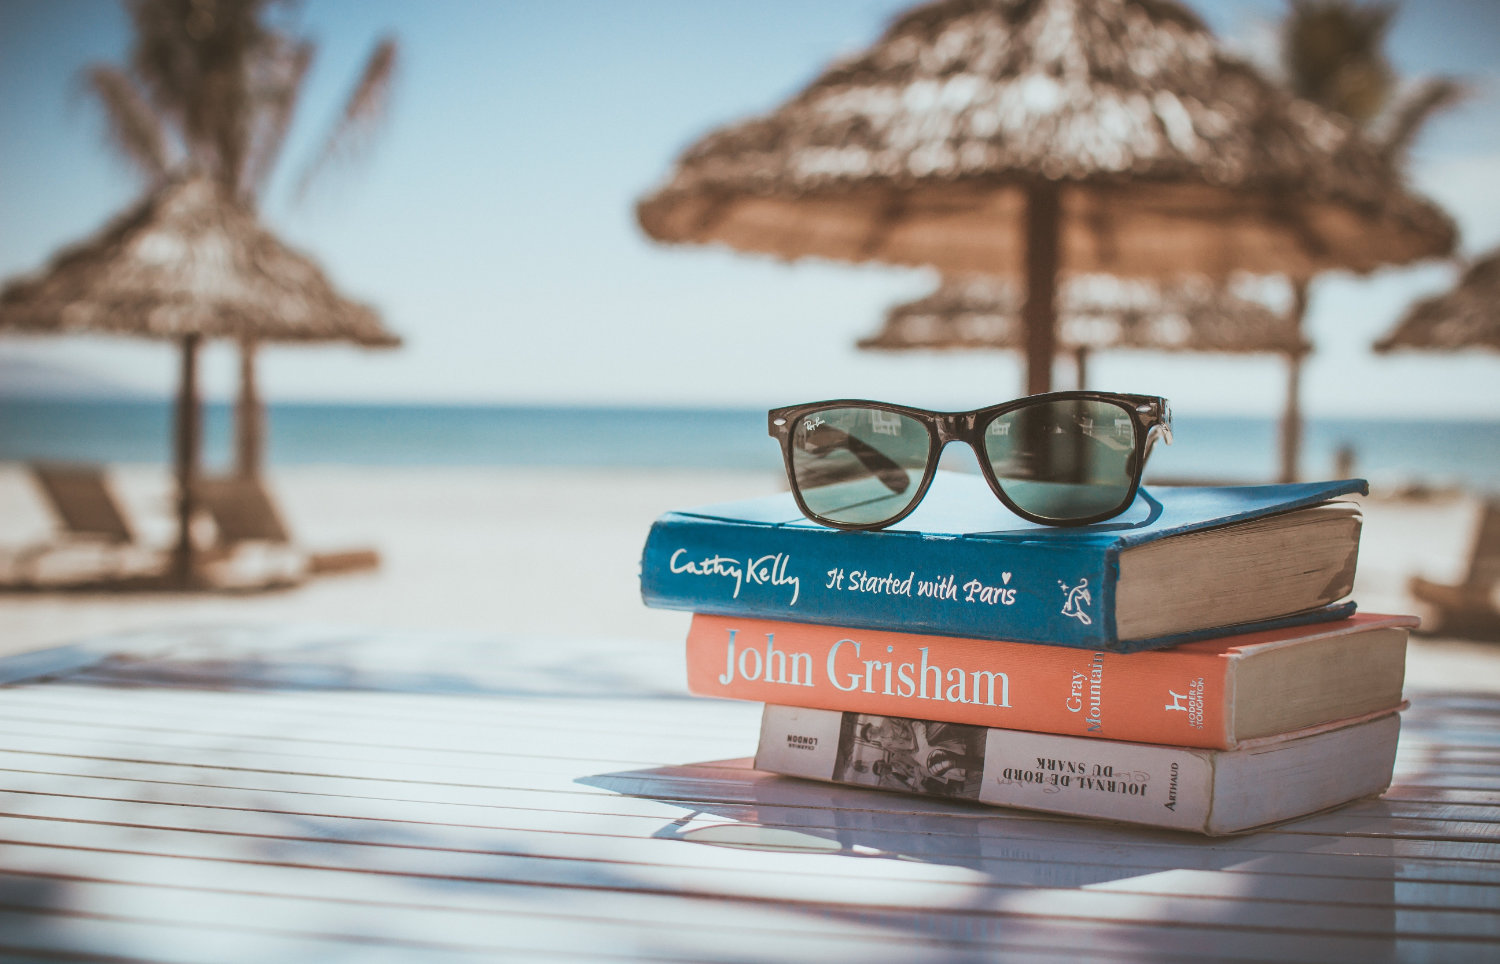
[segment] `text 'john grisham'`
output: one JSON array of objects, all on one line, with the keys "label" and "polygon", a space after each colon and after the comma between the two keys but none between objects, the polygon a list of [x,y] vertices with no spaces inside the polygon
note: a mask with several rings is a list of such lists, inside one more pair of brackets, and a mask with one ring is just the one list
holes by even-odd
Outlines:
[{"label": "text 'john grisham'", "polygon": [[[843,693],[861,692],[907,699],[919,699],[1010,708],[1010,679],[1006,672],[989,669],[968,670],[958,666],[943,666],[930,661],[928,646],[919,646],[909,660],[895,654],[895,646],[884,646],[886,659],[869,658],[861,641],[845,637],[830,644],[820,663],[823,676],[831,687]],[[721,687],[733,684],[739,676],[748,681],[799,687],[817,687],[812,653],[783,650],[777,648],[774,633],[765,633],[764,644],[737,646],[738,630],[730,629],[727,633],[724,672],[716,678]],[[1097,722],[1097,709],[1089,725]],[[1070,695],[1069,708],[1072,712],[1074,699]],[[1084,707],[1079,699],[1078,711]]]},{"label": "text 'john grisham'", "polygon": [[[999,584],[989,584],[976,578],[962,579],[951,573],[920,579],[914,570],[907,573],[877,573],[866,570],[835,567],[825,573],[824,588],[830,591],[921,598],[945,601],[1009,606],[1015,604],[1017,590],[1010,587],[1012,572],[999,573]],[[788,572],[790,560],[786,553],[777,553],[743,560],[718,554],[709,554],[699,558],[691,558],[686,550],[679,548],[669,558],[670,573],[727,579],[733,582],[732,598],[737,598],[745,585],[764,585],[772,587],[790,587],[789,605],[796,605],[801,589],[801,578]]]}]

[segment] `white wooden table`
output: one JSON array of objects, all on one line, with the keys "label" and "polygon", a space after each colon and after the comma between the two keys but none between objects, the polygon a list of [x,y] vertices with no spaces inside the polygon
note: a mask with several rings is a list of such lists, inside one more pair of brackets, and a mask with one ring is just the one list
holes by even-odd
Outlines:
[{"label": "white wooden table", "polygon": [[0,961],[332,961],[541,959],[727,961],[1105,960],[1498,961],[1500,950],[1500,699],[1457,693],[1410,693],[1395,787],[1382,798],[1246,837],[1208,839],[795,781],[751,770],[759,707],[695,699],[682,692],[680,645],[602,640],[569,642],[293,628],[210,627],[126,636],[0,661]]}]

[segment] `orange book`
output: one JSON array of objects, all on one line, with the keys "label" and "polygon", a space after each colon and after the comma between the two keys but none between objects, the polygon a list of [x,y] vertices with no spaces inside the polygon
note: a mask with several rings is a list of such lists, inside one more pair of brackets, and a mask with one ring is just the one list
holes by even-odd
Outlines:
[{"label": "orange book", "polygon": [[1111,653],[1035,644],[846,628],[804,623],[694,614],[687,640],[687,682],[692,693],[705,696],[1135,742],[1222,749],[1395,709],[1401,705],[1407,635],[1418,621],[1412,616],[1361,614],[1335,621],[1204,640],[1158,651]]}]

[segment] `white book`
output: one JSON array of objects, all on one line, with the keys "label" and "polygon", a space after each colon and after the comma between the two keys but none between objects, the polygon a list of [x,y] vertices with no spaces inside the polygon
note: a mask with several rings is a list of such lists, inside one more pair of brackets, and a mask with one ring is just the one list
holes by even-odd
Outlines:
[{"label": "white book", "polygon": [[1323,810],[1385,790],[1391,781],[1399,732],[1399,717],[1394,711],[1356,719],[1340,728],[1264,740],[1230,751],[1112,741],[884,716],[766,704],[755,765],[761,770],[810,779],[1212,834],[1234,833]]}]

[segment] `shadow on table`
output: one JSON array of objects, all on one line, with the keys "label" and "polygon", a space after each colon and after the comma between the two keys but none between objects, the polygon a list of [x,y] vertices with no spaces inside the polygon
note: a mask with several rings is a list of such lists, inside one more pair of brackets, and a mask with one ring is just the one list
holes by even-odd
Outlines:
[{"label": "shadow on table", "polygon": [[44,676],[119,686],[166,686],[213,690],[340,690],[464,696],[598,697],[651,700],[689,698],[681,679],[680,652],[671,647],[625,648],[616,640],[569,640],[567,647],[549,647],[544,640],[516,640],[494,634],[361,629],[335,626],[215,625],[169,627],[117,635],[0,660],[0,684]]},{"label": "shadow on table", "polygon": [[[1282,959],[1396,959],[1402,942],[1416,939],[1462,953],[1465,940],[1483,936],[1482,913],[1437,914],[1427,926],[1400,909],[1447,904],[1438,891],[1488,886],[1487,870],[1461,866],[1450,859],[1492,837],[1494,791],[1488,760],[1500,747],[1500,697],[1493,693],[1415,692],[1405,719],[1395,781],[1387,794],[1248,834],[1212,838],[796,779],[755,771],[746,759],[608,773],[580,780],[586,785],[678,806],[684,814],[655,831],[658,838],[748,850],[957,867],[977,874],[946,910],[964,918],[913,912],[909,924],[916,931],[1003,926],[1007,942],[1045,941],[1058,916],[1077,918],[1068,928],[1103,928],[1114,940],[1151,921],[1173,921],[1187,951],[1195,946]],[[878,864],[849,874],[882,876]]]},{"label": "shadow on table", "polygon": [[[1080,933],[1118,940],[1169,922],[1184,953],[1194,946],[1229,948],[1282,959],[1316,959],[1317,952],[1298,942],[1333,938],[1341,951],[1356,944],[1363,961],[1395,957],[1398,844],[1365,838],[1349,849],[1295,821],[1264,832],[1214,838],[802,780],[755,771],[746,759],[628,771],[583,778],[584,785],[682,807],[684,815],[661,826],[653,836],[697,845],[880,862],[827,869],[827,873],[879,877],[902,873],[887,862],[958,867],[974,873],[953,878],[949,906],[924,908],[840,906],[836,887],[825,904],[807,906],[804,912],[857,918],[877,911],[883,925],[902,922],[915,933],[957,940],[1003,938],[1005,946],[1074,947]],[[1379,819],[1380,800],[1357,804],[1370,819]],[[1074,918],[1067,941],[1057,935],[1058,918]]]}]

